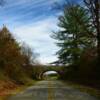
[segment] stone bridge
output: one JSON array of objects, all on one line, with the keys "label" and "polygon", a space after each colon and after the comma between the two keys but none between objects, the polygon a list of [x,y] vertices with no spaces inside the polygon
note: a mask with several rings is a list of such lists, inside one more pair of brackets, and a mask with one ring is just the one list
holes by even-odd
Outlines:
[{"label": "stone bridge", "polygon": [[38,69],[36,70],[38,71],[37,76],[38,79],[42,79],[43,78],[43,74],[46,72],[50,71],[54,71],[58,73],[59,76],[62,76],[64,72],[65,66],[58,66],[48,65],[50,66],[44,65],[40,65],[42,66],[37,66]]}]

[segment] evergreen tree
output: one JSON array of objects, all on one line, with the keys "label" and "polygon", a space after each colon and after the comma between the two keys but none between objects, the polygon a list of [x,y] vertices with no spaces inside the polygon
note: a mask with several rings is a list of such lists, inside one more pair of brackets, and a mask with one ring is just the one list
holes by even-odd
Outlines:
[{"label": "evergreen tree", "polygon": [[59,25],[60,29],[59,31],[54,33],[52,36],[53,38],[58,40],[57,46],[61,47],[60,48],[60,49],[57,53],[59,60],[59,62],[64,64],[69,63],[77,63],[79,59],[81,54],[85,48],[90,48],[88,47],[94,46],[93,41],[94,41],[93,36],[91,33],[93,32],[93,30],[90,26],[90,17],[89,19],[88,14],[86,10],[82,7],[78,5],[70,4],[71,5],[66,5],[64,8],[63,15],[59,17],[59,22],[58,27]]}]

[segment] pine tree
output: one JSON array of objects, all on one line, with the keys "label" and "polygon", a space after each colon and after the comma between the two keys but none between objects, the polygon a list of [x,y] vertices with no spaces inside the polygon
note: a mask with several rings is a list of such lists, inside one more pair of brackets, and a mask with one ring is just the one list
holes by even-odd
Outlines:
[{"label": "pine tree", "polygon": [[88,47],[94,46],[93,41],[94,41],[92,31],[93,33],[93,29],[90,26],[90,17],[89,19],[88,14],[86,10],[82,7],[81,6],[72,4],[73,5],[66,5],[64,8],[63,15],[59,17],[59,22],[58,27],[59,25],[60,29],[59,31],[54,33],[52,36],[54,39],[58,40],[57,46],[61,47],[60,48],[60,49],[57,53],[59,60],[59,62],[64,64],[71,63],[71,64],[73,63],[77,63],[79,59],[81,54],[85,48],[90,48]]}]

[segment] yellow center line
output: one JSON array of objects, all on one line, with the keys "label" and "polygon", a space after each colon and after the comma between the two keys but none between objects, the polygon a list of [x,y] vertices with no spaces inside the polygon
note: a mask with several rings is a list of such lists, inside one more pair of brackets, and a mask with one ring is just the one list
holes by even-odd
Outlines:
[{"label": "yellow center line", "polygon": [[48,100],[54,100],[53,97],[53,92],[52,85],[49,81],[48,86]]}]

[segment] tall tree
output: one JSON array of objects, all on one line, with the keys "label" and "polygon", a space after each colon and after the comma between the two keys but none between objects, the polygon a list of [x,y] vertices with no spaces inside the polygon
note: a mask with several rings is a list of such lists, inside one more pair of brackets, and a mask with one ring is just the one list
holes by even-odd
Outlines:
[{"label": "tall tree", "polygon": [[63,15],[59,17],[59,24],[58,26],[60,27],[60,31],[54,33],[52,37],[55,39],[57,39],[59,42],[57,44],[61,49],[57,52],[59,60],[59,62],[64,63],[62,64],[71,63],[76,63],[79,59],[81,54],[85,48],[90,47],[91,47],[93,42],[92,37],[93,37],[91,33],[93,32],[93,31],[90,26],[90,20],[88,16],[87,11],[82,7],[78,5],[70,4],[71,5],[66,5],[64,8]]},{"label": "tall tree", "polygon": [[[25,83],[23,82],[28,79],[25,78],[32,78],[33,76],[34,71],[33,70],[33,66],[31,61],[36,58],[36,57],[35,53],[36,54],[35,52],[33,57],[33,54],[30,48],[29,47],[24,45],[24,47],[20,46],[19,44],[13,36],[11,32],[7,29],[8,28],[4,26],[0,31],[0,73],[3,72],[5,76],[6,78],[6,76],[10,78],[11,79],[15,80],[17,82]],[[34,61],[35,63],[35,60]]]},{"label": "tall tree", "polygon": [[[97,59],[98,63],[97,63],[99,67],[100,64],[100,0],[84,0],[85,3],[90,15],[91,19],[92,26],[91,24],[91,26],[95,28],[95,33],[97,40],[97,51],[98,55]],[[99,69],[100,69],[100,68],[99,68]]]}]

